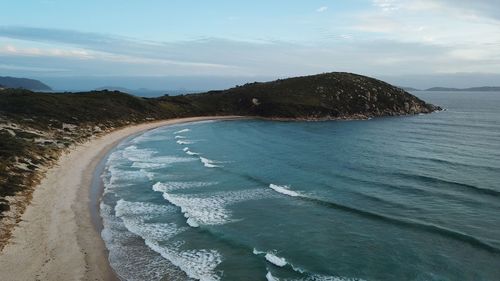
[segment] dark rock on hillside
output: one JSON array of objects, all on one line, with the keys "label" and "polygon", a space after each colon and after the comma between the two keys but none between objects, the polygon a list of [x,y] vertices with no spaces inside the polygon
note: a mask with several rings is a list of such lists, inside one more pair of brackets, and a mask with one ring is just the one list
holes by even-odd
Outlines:
[{"label": "dark rock on hillside", "polygon": [[5,77],[0,77],[0,85],[3,85],[4,88],[20,88],[29,90],[40,91],[51,91],[52,89],[47,85],[37,80],[25,78]]}]

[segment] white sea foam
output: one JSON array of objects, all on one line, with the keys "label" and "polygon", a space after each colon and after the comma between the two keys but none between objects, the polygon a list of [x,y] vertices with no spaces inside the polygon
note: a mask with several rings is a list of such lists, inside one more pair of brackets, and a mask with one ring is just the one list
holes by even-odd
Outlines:
[{"label": "white sea foam", "polygon": [[266,252],[260,251],[255,248],[253,250],[253,254],[255,255],[266,254]]},{"label": "white sea foam", "polygon": [[162,194],[166,200],[175,205],[181,208],[181,212],[185,215],[188,224],[193,227],[197,227],[201,224],[208,225],[213,225],[224,224],[229,220],[230,212],[224,208],[226,201],[222,198],[213,197],[209,198],[196,198],[180,195],[175,195],[167,193]]},{"label": "white sea foam", "polygon": [[153,157],[141,160],[142,161],[136,161],[132,163],[132,167],[134,168],[149,169],[157,169],[167,167],[173,164],[177,163],[181,163],[194,161],[195,160],[189,157],[167,156],[156,156],[158,157]]},{"label": "white sea foam", "polygon": [[287,263],[286,259],[278,256],[271,252],[267,252],[265,256],[266,260],[275,265],[279,267],[283,267],[288,264]]},{"label": "white sea foam", "polygon": [[[171,206],[165,206],[142,202],[130,202],[123,200],[119,200],[116,205],[115,211],[116,216],[120,218],[128,230],[144,239],[145,243],[149,248],[158,253],[163,257],[186,273],[189,277],[200,280],[209,281],[221,280],[214,269],[222,262],[222,256],[218,251],[205,249],[179,250],[179,246],[183,243],[164,245],[158,241],[167,241],[186,229],[177,227],[175,223],[147,223],[145,220],[152,216],[158,216],[176,211],[176,208]],[[155,280],[153,279],[143,279],[146,280]]]},{"label": "white sea foam", "polygon": [[101,215],[103,219],[103,230],[101,235],[109,251],[109,259],[110,263],[119,276],[127,280],[134,281],[148,280],[159,281],[166,275],[171,276],[170,281],[178,281],[185,280],[187,277],[184,272],[157,253],[145,245],[142,239],[127,230],[122,220],[112,215],[112,207],[101,201]]},{"label": "white sea foam", "polygon": [[217,162],[214,161],[200,156],[200,160],[204,165],[205,167],[212,168],[221,167],[223,166],[213,164]]},{"label": "white sea foam", "polygon": [[154,136],[150,135],[143,135],[139,136],[130,141],[130,143],[134,144],[138,144],[146,142],[161,141],[163,141],[171,139],[171,137],[166,136],[162,135],[158,135]]},{"label": "white sea foam", "polygon": [[176,211],[175,207],[166,205],[161,205],[144,202],[131,202],[120,199],[117,203],[115,207],[115,214],[117,217],[130,216],[140,216],[140,215],[144,216],[153,214],[158,215],[172,213]]},{"label": "white sea foam", "polygon": [[174,137],[176,138],[174,139],[184,139],[187,137],[178,135]]},{"label": "white sea foam", "polygon": [[141,161],[145,159],[151,158],[156,152],[152,150],[148,149],[141,149],[134,145],[127,147],[121,151],[123,157],[133,162],[136,161]]},{"label": "white sea foam", "polygon": [[183,151],[188,151],[189,149],[189,147],[185,147],[184,146]]},{"label": "white sea foam", "polygon": [[301,268],[294,265],[289,262],[284,258],[277,256],[275,250],[267,252],[261,251],[254,248],[253,250],[253,254],[258,255],[264,255],[265,259],[271,263],[277,266],[282,267],[286,266],[288,264],[295,271],[300,273],[304,273],[306,271]]},{"label": "white sea foam", "polygon": [[279,281],[279,279],[278,279],[271,274],[272,273],[268,271],[266,275],[266,277],[267,281]]},{"label": "white sea foam", "polygon": [[205,249],[197,250],[179,251],[173,247],[171,248],[163,246],[156,241],[146,240],[146,243],[150,248],[159,253],[165,258],[184,271],[190,277],[202,281],[217,281],[222,278],[215,272],[216,267],[222,262],[222,256],[218,251]]},{"label": "white sea foam", "polygon": [[194,143],[192,141],[182,140],[177,140],[176,143],[180,145],[186,145]]},{"label": "white sea foam", "polygon": [[184,129],[174,132],[174,134],[178,134],[185,133],[190,131],[192,130],[185,128],[187,129]]},{"label": "white sea foam", "polygon": [[335,276],[316,275],[315,275],[305,279],[304,281],[365,281],[364,279],[356,278],[345,277]]},{"label": "white sea foam", "polygon": [[132,163],[131,167],[135,168],[144,169],[156,169],[165,167],[169,164],[163,163],[159,163],[141,162],[135,162],[133,163]]},{"label": "white sea foam", "polygon": [[124,170],[118,167],[112,166],[108,166],[106,173],[102,176],[104,183],[105,188],[105,192],[108,192],[112,190],[117,187],[122,187],[127,186],[136,181],[150,180],[154,178],[154,174],[143,169],[138,170],[134,171]]},{"label": "white sea foam", "polygon": [[158,182],[153,185],[152,189],[157,192],[164,192],[162,193],[168,192],[193,188],[204,187],[214,185],[218,183],[216,182],[181,182],[172,181],[168,182],[164,182],[166,183]]},{"label": "white sea foam", "polygon": [[224,192],[213,195],[209,197],[194,197],[191,195],[163,193],[163,197],[172,204],[181,208],[181,211],[187,219],[188,224],[193,227],[197,227],[200,225],[219,225],[231,221],[231,212],[225,207],[229,205],[244,201],[257,199],[265,197],[267,194],[261,190],[245,190],[247,191],[229,192]]},{"label": "white sea foam", "polygon": [[273,184],[270,184],[269,187],[277,192],[278,192],[282,194],[294,197],[301,196],[300,194],[296,192],[289,189],[291,187],[287,186],[281,186]]},{"label": "white sea foam", "polygon": [[186,154],[191,155],[200,155],[198,153],[187,150],[186,153]]},{"label": "white sea foam", "polygon": [[149,223],[145,222],[152,217],[175,212],[175,208],[171,206],[165,206],[142,202],[129,202],[121,199],[117,203],[115,207],[115,213],[117,217],[121,218],[124,224],[128,230],[146,240],[165,241],[186,230],[185,228],[181,228],[173,223]]},{"label": "white sea foam", "polygon": [[[279,267],[284,267],[288,265],[295,271],[303,274],[307,272],[307,271],[288,262],[285,258],[277,256],[275,250],[266,252],[261,251],[254,248],[252,253],[256,255],[261,255],[265,254],[265,259],[269,262]],[[308,277],[300,279],[293,279],[293,281],[364,281],[363,279],[353,278],[334,276],[329,276],[323,275],[313,274]],[[268,271],[266,276],[267,280],[280,280],[275,277]],[[285,279],[291,281],[291,279]]]}]

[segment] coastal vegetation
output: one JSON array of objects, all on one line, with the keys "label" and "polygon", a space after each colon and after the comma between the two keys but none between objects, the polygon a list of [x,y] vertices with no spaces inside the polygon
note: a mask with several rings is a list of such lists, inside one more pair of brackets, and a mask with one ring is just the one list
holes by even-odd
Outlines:
[{"label": "coastal vegetation", "polygon": [[16,223],[29,200],[34,187],[41,179],[46,169],[52,165],[67,148],[123,126],[158,120],[183,117],[238,115],[278,119],[307,120],[365,119],[375,117],[427,113],[440,109],[398,88],[376,79],[349,73],[328,73],[318,75],[285,79],[263,83],[252,83],[226,90],[156,98],[142,98],[116,91],[96,91],[77,93],[43,93],[20,89],[4,89],[0,91],[0,250],[8,237],[10,227]]}]

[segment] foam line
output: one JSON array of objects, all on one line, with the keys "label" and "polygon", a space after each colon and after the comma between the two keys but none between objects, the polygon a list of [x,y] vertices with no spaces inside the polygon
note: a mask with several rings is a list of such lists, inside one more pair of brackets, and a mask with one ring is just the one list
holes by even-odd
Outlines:
[{"label": "foam line", "polygon": [[184,129],[174,132],[174,134],[178,134],[185,133],[190,131],[190,129]]},{"label": "foam line", "polygon": [[281,186],[273,184],[270,184],[269,187],[277,192],[281,193],[282,194],[294,197],[296,197],[300,196],[300,194],[294,191],[289,190],[289,186]]}]

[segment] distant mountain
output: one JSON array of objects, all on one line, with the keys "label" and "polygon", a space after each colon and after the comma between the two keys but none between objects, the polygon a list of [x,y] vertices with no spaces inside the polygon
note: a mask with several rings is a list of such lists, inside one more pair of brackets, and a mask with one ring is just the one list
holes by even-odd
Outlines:
[{"label": "distant mountain", "polygon": [[470,91],[489,92],[493,91],[497,92],[500,92],[500,87],[484,86],[483,87],[479,87],[461,88],[457,88],[439,87],[435,87],[427,89],[426,91]]},{"label": "distant mountain", "polygon": [[179,95],[183,94],[192,93],[193,91],[186,90],[182,89],[176,90],[154,90],[145,88],[133,89],[117,86],[102,86],[104,87],[99,87],[94,90],[98,91],[102,91],[106,90],[111,91],[117,91],[131,94],[136,96],[145,97],[158,97],[166,95]]},{"label": "distant mountain", "polygon": [[52,89],[47,85],[38,80],[30,79],[26,78],[6,77],[1,77],[0,75],[0,85],[4,85],[1,87],[8,88],[21,88],[29,90],[38,91],[51,91]]}]

